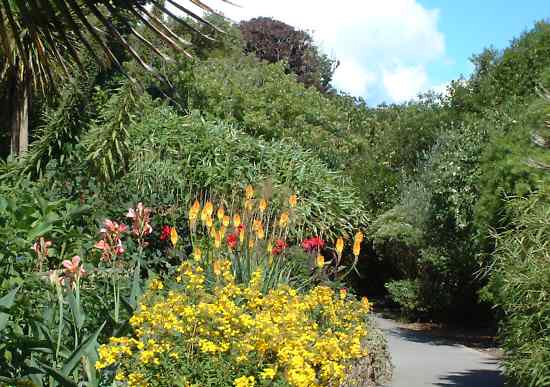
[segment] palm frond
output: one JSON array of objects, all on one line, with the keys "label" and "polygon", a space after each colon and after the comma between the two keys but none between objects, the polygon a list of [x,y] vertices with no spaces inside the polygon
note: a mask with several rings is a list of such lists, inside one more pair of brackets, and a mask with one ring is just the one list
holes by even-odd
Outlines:
[{"label": "palm frond", "polygon": [[[64,76],[68,76],[75,71],[75,66],[82,67],[79,50],[84,49],[99,63],[110,63],[122,67],[110,45],[113,40],[146,70],[154,72],[153,68],[146,62],[129,42],[127,35],[132,35],[157,55],[165,60],[169,59],[138,31],[137,25],[152,32],[172,48],[190,57],[186,48],[190,43],[182,39],[169,29],[167,25],[147,9],[147,3],[162,14],[177,21],[194,32],[208,39],[213,39],[186,22],[187,18],[208,25],[218,32],[220,30],[180,1],[166,0],[184,16],[178,16],[164,6],[164,1],[122,0],[0,0],[0,77],[10,76],[20,80],[30,77],[34,88],[44,90]],[[212,12],[210,6],[199,0],[186,0],[205,11]]]}]

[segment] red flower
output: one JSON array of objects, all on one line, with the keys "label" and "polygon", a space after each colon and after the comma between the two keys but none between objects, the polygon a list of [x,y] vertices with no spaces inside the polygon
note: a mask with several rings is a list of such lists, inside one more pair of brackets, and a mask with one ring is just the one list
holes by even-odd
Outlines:
[{"label": "red flower", "polygon": [[170,238],[171,231],[171,227],[167,225],[164,225],[162,229],[161,236],[160,235],[160,240],[166,240]]},{"label": "red flower", "polygon": [[320,250],[324,247],[325,243],[321,238],[317,237],[314,237],[307,239],[302,242],[302,247],[305,251],[310,252],[314,250]]},{"label": "red flower", "polygon": [[232,249],[236,248],[236,247],[238,243],[238,234],[236,233],[230,233],[226,238],[227,245]]},{"label": "red flower", "polygon": [[281,240],[282,239],[278,239],[275,241],[275,245],[272,250],[272,254],[275,255],[282,253],[282,251],[288,247],[288,246],[285,241]]}]

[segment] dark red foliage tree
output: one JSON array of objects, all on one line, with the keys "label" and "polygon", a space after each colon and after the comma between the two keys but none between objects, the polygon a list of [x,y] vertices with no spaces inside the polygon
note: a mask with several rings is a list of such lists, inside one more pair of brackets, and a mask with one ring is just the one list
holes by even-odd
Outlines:
[{"label": "dark red foliage tree", "polygon": [[243,22],[239,25],[244,43],[246,52],[253,53],[260,59],[273,63],[284,60],[288,65],[288,70],[296,74],[299,81],[308,86],[313,86],[323,92],[327,92],[330,88],[330,83],[337,63],[325,55],[320,53],[314,44],[311,35],[304,31],[298,30],[283,22],[268,17],[260,17]]}]

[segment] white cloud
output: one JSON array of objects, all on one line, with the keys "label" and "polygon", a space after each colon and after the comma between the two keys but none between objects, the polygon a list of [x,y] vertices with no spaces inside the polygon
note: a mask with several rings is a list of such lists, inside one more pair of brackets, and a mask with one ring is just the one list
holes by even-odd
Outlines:
[{"label": "white cloud", "polygon": [[341,0],[337,2],[323,0],[236,0],[243,8],[234,7],[219,0],[208,0],[209,4],[234,20],[245,20],[258,16],[267,16],[276,18],[299,28],[311,31],[315,39],[325,52],[341,61],[334,78],[334,85],[348,92],[374,98],[378,103],[385,99],[394,102],[413,97],[431,86],[425,69],[427,64],[438,60],[445,61],[445,40],[443,35],[438,29],[439,10],[435,9],[426,9],[415,0]]},{"label": "white cloud", "polygon": [[402,102],[414,99],[418,94],[421,91],[426,89],[428,84],[428,77],[425,70],[422,66],[414,66],[410,67],[398,67],[393,70],[383,70],[383,84],[388,95],[394,102]]}]

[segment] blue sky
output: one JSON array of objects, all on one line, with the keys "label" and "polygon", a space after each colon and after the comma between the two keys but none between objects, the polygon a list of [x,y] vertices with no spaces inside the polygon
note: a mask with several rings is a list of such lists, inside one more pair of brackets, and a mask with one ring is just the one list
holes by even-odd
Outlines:
[{"label": "blue sky", "polygon": [[225,5],[219,0],[209,0],[209,4],[236,21],[249,19],[257,16],[270,16],[311,32],[319,46],[328,54],[340,60],[340,66],[336,71],[333,83],[337,88],[351,94],[365,97],[369,105],[407,101],[428,90],[444,91],[447,83],[461,75],[468,76],[472,70],[469,58],[491,45],[499,49],[505,48],[513,38],[532,27],[535,21],[550,18],[550,0],[293,0],[238,0],[241,8]]},{"label": "blue sky", "polygon": [[502,49],[508,46],[511,40],[532,27],[536,21],[550,18],[550,0],[468,0],[464,1],[448,0],[419,0],[421,4],[427,8],[436,8],[440,9],[438,27],[445,37],[445,55],[450,61],[437,61],[428,65],[428,72],[433,82],[441,84],[462,74],[469,75],[473,67],[468,59],[474,54],[478,54],[486,47],[493,46],[498,49]]}]

